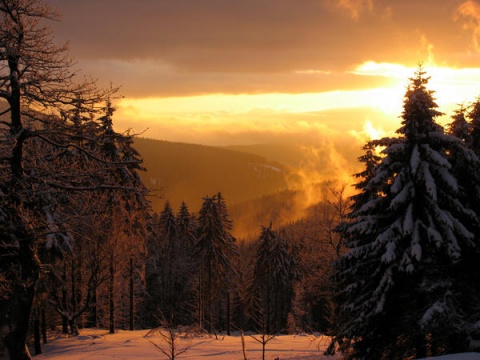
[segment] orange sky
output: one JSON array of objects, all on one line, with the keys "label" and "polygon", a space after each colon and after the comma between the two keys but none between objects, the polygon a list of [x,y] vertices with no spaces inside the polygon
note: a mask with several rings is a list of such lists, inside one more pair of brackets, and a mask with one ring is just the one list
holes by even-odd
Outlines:
[{"label": "orange sky", "polygon": [[359,149],[367,136],[383,136],[398,128],[405,85],[419,62],[423,62],[432,79],[431,88],[436,91],[440,110],[447,114],[442,121],[447,123],[455,104],[472,102],[480,92],[480,1],[443,0],[139,0],[44,0],[63,13],[63,22],[52,24],[57,40],[70,42],[72,56],[76,58],[82,71],[97,77],[106,84],[111,82],[122,86],[121,92],[125,97],[118,105],[115,121],[118,130],[130,128],[139,133],[146,129],[145,137],[208,144],[245,144],[280,141],[296,141],[304,143],[331,142],[336,146],[346,142],[358,142]]}]

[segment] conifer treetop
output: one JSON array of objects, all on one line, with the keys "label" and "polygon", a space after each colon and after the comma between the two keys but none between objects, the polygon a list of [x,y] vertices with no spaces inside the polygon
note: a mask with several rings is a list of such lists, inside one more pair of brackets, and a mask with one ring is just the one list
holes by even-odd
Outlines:
[{"label": "conifer treetop", "polygon": [[434,97],[434,91],[426,88],[430,77],[426,76],[426,73],[420,64],[414,75],[410,80],[404,99],[404,109],[402,115],[402,127],[397,130],[397,133],[404,134],[407,140],[420,136],[424,136],[431,132],[439,131],[441,128],[435,121],[436,117],[444,114],[437,110],[438,106]]}]

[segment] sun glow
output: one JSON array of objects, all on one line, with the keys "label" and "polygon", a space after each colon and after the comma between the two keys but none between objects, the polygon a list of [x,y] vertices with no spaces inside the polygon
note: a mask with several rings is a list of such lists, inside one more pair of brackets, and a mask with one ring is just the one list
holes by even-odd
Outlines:
[{"label": "sun glow", "polygon": [[[432,64],[423,66],[430,79],[428,86],[434,92],[434,96],[441,111],[445,113],[448,118],[456,107],[461,104],[467,104],[476,100],[480,93],[480,68],[465,68],[443,67]],[[354,73],[359,75],[368,76],[382,76],[394,80],[395,85],[389,88],[383,95],[378,97],[376,102],[373,106],[390,113],[394,112],[400,115],[403,104],[403,97],[408,83],[408,79],[412,77],[417,68],[409,67],[398,64],[380,63],[370,61],[361,65],[355,69]]]},{"label": "sun glow", "polygon": [[[336,129],[335,131],[352,131],[363,138],[368,137],[372,139],[382,136],[391,136],[399,126],[399,117],[402,113],[404,96],[409,79],[414,75],[416,68],[393,63],[378,63],[370,61],[362,64],[349,73],[353,76],[359,76],[375,78],[376,87],[350,90],[346,89],[324,92],[291,94],[285,93],[247,94],[213,94],[194,96],[154,98],[125,98],[119,101],[117,117],[130,123],[135,122],[143,128],[157,129],[152,136],[162,136],[159,132],[175,128],[201,129],[202,135],[212,131],[225,131],[232,134],[248,130],[259,132],[263,130],[279,133],[285,132],[306,131],[310,128]],[[423,65],[427,75],[431,77],[428,87],[433,90],[439,108],[445,115],[438,120],[443,125],[451,121],[451,116],[459,104],[467,105],[475,100],[480,93],[480,69],[472,68],[461,69],[431,65]],[[331,112],[336,110],[349,111],[354,115],[348,124]],[[308,122],[303,114],[316,114],[315,123]],[[362,109],[363,113],[354,119],[355,109]],[[340,126],[351,126],[342,130]]]}]

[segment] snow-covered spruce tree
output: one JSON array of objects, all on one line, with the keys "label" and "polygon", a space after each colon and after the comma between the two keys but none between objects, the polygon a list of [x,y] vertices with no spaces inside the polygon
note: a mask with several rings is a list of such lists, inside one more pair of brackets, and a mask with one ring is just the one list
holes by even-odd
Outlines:
[{"label": "snow-covered spruce tree", "polygon": [[448,133],[464,141],[467,145],[470,144],[470,125],[465,116],[467,109],[461,104],[458,109],[457,108],[452,116],[453,121],[448,125]]},{"label": "snow-covered spruce tree", "polygon": [[[449,127],[450,133],[463,141],[463,143],[478,156],[473,160],[462,156],[462,151],[454,148],[451,152],[454,173],[458,180],[459,184],[464,190],[461,194],[461,203],[473,210],[476,214],[480,214],[480,164],[478,160],[480,153],[480,100],[478,99],[466,108],[462,107],[452,116],[453,120]],[[468,331],[472,338],[478,341],[480,337],[480,264],[478,260],[480,256],[480,250],[478,246],[477,248],[463,254],[461,271],[463,275],[459,276],[458,284],[462,284],[469,291],[465,291],[462,303],[465,312],[470,314],[468,323],[470,327]],[[480,226],[479,222],[474,222],[472,226],[477,245],[480,240]]]},{"label": "snow-covered spruce tree", "polygon": [[[469,128],[468,137],[466,141],[467,146],[473,150],[478,156],[480,153],[480,99],[477,99],[477,101],[473,102],[470,106],[468,110],[467,117],[469,120]],[[458,135],[454,133],[455,136],[459,136]]]},{"label": "snow-covered spruce tree", "polygon": [[235,265],[238,252],[234,238],[227,229],[225,219],[224,206],[217,196],[207,197],[204,200],[198,216],[197,241],[192,259],[198,262],[198,300],[197,309],[199,327],[206,326],[209,331],[213,331],[218,326],[228,327],[228,314],[226,319],[222,314],[228,313],[229,302],[229,293],[232,282],[236,275]]},{"label": "snow-covered spruce tree", "polygon": [[261,327],[256,329],[266,334],[275,334],[285,330],[287,323],[287,316],[291,309],[292,292],[293,292],[291,275],[294,263],[288,248],[287,242],[276,232],[270,227],[263,227],[257,244],[255,253],[253,277],[249,286],[251,313],[255,327]]},{"label": "snow-covered spruce tree", "polygon": [[[354,175],[356,178],[362,180],[356,184],[355,183],[355,187],[359,192],[351,197],[353,202],[351,206],[353,213],[357,210],[359,210],[359,207],[373,199],[379,195],[373,189],[373,191],[367,188],[368,183],[371,180],[375,173],[376,168],[381,161],[381,157],[377,155],[375,145],[371,142],[366,143],[362,149],[366,152],[361,156],[357,160],[364,165],[364,170]],[[350,212],[349,216],[352,217],[352,212]]]},{"label": "snow-covered spruce tree", "polygon": [[359,186],[364,195],[356,197],[350,222],[342,229],[347,238],[346,245],[349,250],[337,263],[336,276],[339,313],[337,327],[338,340],[353,341],[351,357],[361,359],[383,359],[421,357],[431,354],[460,351],[468,348],[466,321],[468,314],[463,307],[464,282],[460,283],[463,255],[477,248],[470,225],[478,221],[475,213],[464,206],[460,200],[462,191],[452,169],[450,156],[452,149],[469,159],[475,158],[457,138],[445,134],[434,118],[440,115],[431,91],[426,88],[429,79],[420,67],[411,80],[405,95],[402,125],[396,138],[385,138],[373,144],[385,146],[384,156],[367,181]]},{"label": "snow-covered spruce tree", "polygon": [[463,144],[477,155],[477,158],[467,157],[464,154],[463,147],[459,148],[452,148],[450,152],[453,172],[463,190],[460,194],[462,203],[475,211],[475,213],[480,214],[480,165],[478,162],[478,156],[480,153],[480,103],[477,101],[467,107],[461,106],[457,109],[452,117],[453,121],[448,126],[448,133],[461,140]]}]

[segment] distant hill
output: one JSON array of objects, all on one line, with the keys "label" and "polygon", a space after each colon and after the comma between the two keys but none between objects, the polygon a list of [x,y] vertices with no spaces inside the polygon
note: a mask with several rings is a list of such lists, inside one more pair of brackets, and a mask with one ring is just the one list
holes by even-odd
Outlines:
[{"label": "distant hill", "polygon": [[156,195],[162,195],[163,199],[152,197],[151,199],[154,210],[161,211],[165,200],[168,199],[176,211],[182,200],[186,202],[192,211],[198,212],[204,196],[222,192],[227,202],[228,206],[264,196],[287,188],[288,171],[286,167],[277,162],[267,160],[262,156],[216,147],[182,143],[177,143],[141,138],[135,138],[134,146],[141,155],[144,161],[144,167],[148,170],[140,174],[147,187],[152,190],[157,190]]},{"label": "distant hill", "polygon": [[288,166],[299,167],[306,157],[305,152],[299,145],[286,143],[262,143],[264,144],[240,145],[232,145],[224,146],[225,149],[243,152],[260,156],[272,161],[276,161]]},{"label": "distant hill", "polygon": [[344,141],[336,144],[329,142],[324,139],[316,143],[287,142],[279,143],[270,143],[246,145],[238,145],[224,146],[225,149],[244,152],[263,157],[270,161],[279,162],[288,168],[290,174],[288,179],[290,188],[300,189],[309,184],[327,181],[343,179],[342,181],[361,170],[357,158],[362,154],[361,147],[355,142]]},{"label": "distant hill", "polygon": [[254,199],[239,203],[229,206],[229,213],[234,222],[234,227],[233,232],[236,237],[246,240],[250,240],[258,238],[262,226],[269,226],[270,222],[276,228],[284,227],[312,215],[311,209],[326,200],[329,195],[329,189],[334,189],[338,188],[338,183],[326,181],[322,183],[312,184],[309,188],[293,190],[283,190]]}]

